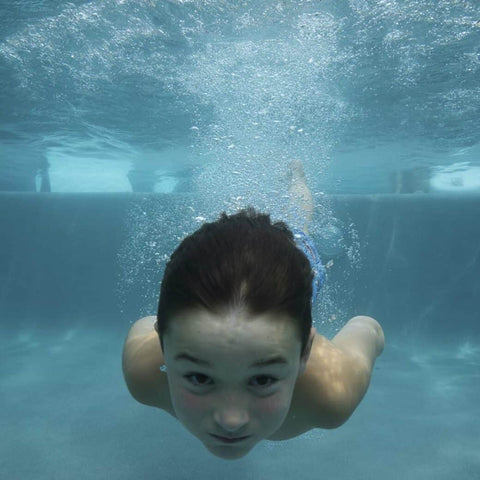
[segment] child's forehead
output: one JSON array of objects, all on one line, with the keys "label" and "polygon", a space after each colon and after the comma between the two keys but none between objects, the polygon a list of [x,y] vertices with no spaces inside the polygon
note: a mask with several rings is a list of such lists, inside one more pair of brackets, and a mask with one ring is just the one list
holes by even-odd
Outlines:
[{"label": "child's forehead", "polygon": [[249,347],[253,349],[288,349],[296,347],[299,340],[295,325],[293,320],[284,315],[272,314],[253,315],[241,314],[237,312],[228,312],[224,314],[213,314],[204,310],[191,310],[180,315],[171,321],[170,337],[175,343],[185,345],[203,345],[213,348],[242,348]]},{"label": "child's forehead", "polygon": [[295,329],[295,324],[294,320],[284,314],[270,312],[259,314],[251,314],[239,309],[231,309],[221,313],[215,313],[202,309],[192,309],[181,313],[172,320],[171,324],[178,332],[192,330],[210,332],[222,332],[236,334],[240,332],[255,332],[264,331],[273,334],[285,334],[289,335],[291,331]]}]

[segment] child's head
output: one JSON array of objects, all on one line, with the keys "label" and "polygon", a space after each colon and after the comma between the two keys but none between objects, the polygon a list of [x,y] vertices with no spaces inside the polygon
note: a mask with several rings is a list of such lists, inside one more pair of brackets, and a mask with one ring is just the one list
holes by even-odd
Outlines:
[{"label": "child's head", "polygon": [[303,352],[307,343],[312,323],[311,313],[312,273],[309,261],[295,245],[293,235],[284,222],[271,223],[270,216],[256,212],[253,207],[228,217],[224,212],[218,221],[205,224],[190,236],[184,239],[172,255],[163,277],[157,316],[159,336],[163,346],[163,338],[172,319],[180,312],[197,308],[216,313],[240,309],[253,315],[271,312],[289,316],[295,324]]},{"label": "child's head", "polygon": [[[249,209],[232,216],[222,215],[217,222],[203,225],[199,230],[184,240],[173,254],[167,266],[162,284],[157,319],[157,327],[167,367],[170,393],[177,418],[215,454],[223,458],[238,458],[246,454],[256,443],[277,431],[287,416],[297,378],[305,368],[313,338],[311,313],[312,274],[308,259],[295,245],[292,234],[283,222],[272,224],[269,217]],[[231,443],[219,437],[237,438]]]}]

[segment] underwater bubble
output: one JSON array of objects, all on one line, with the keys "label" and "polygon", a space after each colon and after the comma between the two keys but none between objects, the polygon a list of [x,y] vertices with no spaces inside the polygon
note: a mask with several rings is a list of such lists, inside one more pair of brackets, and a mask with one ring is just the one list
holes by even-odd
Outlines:
[{"label": "underwater bubble", "polygon": [[341,222],[338,220],[333,218],[319,228],[319,235],[316,240],[317,248],[321,254],[327,257],[337,257],[343,255],[345,252],[345,246],[343,230]]}]

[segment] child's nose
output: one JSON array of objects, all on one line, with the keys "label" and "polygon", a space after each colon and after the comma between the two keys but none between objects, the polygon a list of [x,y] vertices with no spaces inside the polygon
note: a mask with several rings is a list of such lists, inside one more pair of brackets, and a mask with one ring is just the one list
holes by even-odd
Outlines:
[{"label": "child's nose", "polygon": [[242,408],[240,405],[227,404],[218,406],[214,415],[214,419],[221,429],[230,433],[240,432],[249,422],[249,416],[246,408]]}]

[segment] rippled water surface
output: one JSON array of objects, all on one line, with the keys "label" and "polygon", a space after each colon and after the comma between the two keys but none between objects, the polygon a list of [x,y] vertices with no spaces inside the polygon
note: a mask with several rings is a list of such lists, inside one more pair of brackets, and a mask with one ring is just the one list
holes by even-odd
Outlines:
[{"label": "rippled water surface", "polygon": [[340,193],[447,190],[462,191],[479,189],[480,5],[475,1],[376,1],[372,0],[231,2],[223,1],[108,0],[84,2],[16,1],[0,5],[0,169],[2,190],[39,190],[47,169],[52,191],[198,191],[207,186],[195,183],[198,176],[217,168],[241,185],[255,170],[272,169],[282,175],[286,161],[295,157],[303,161],[316,191]]}]

